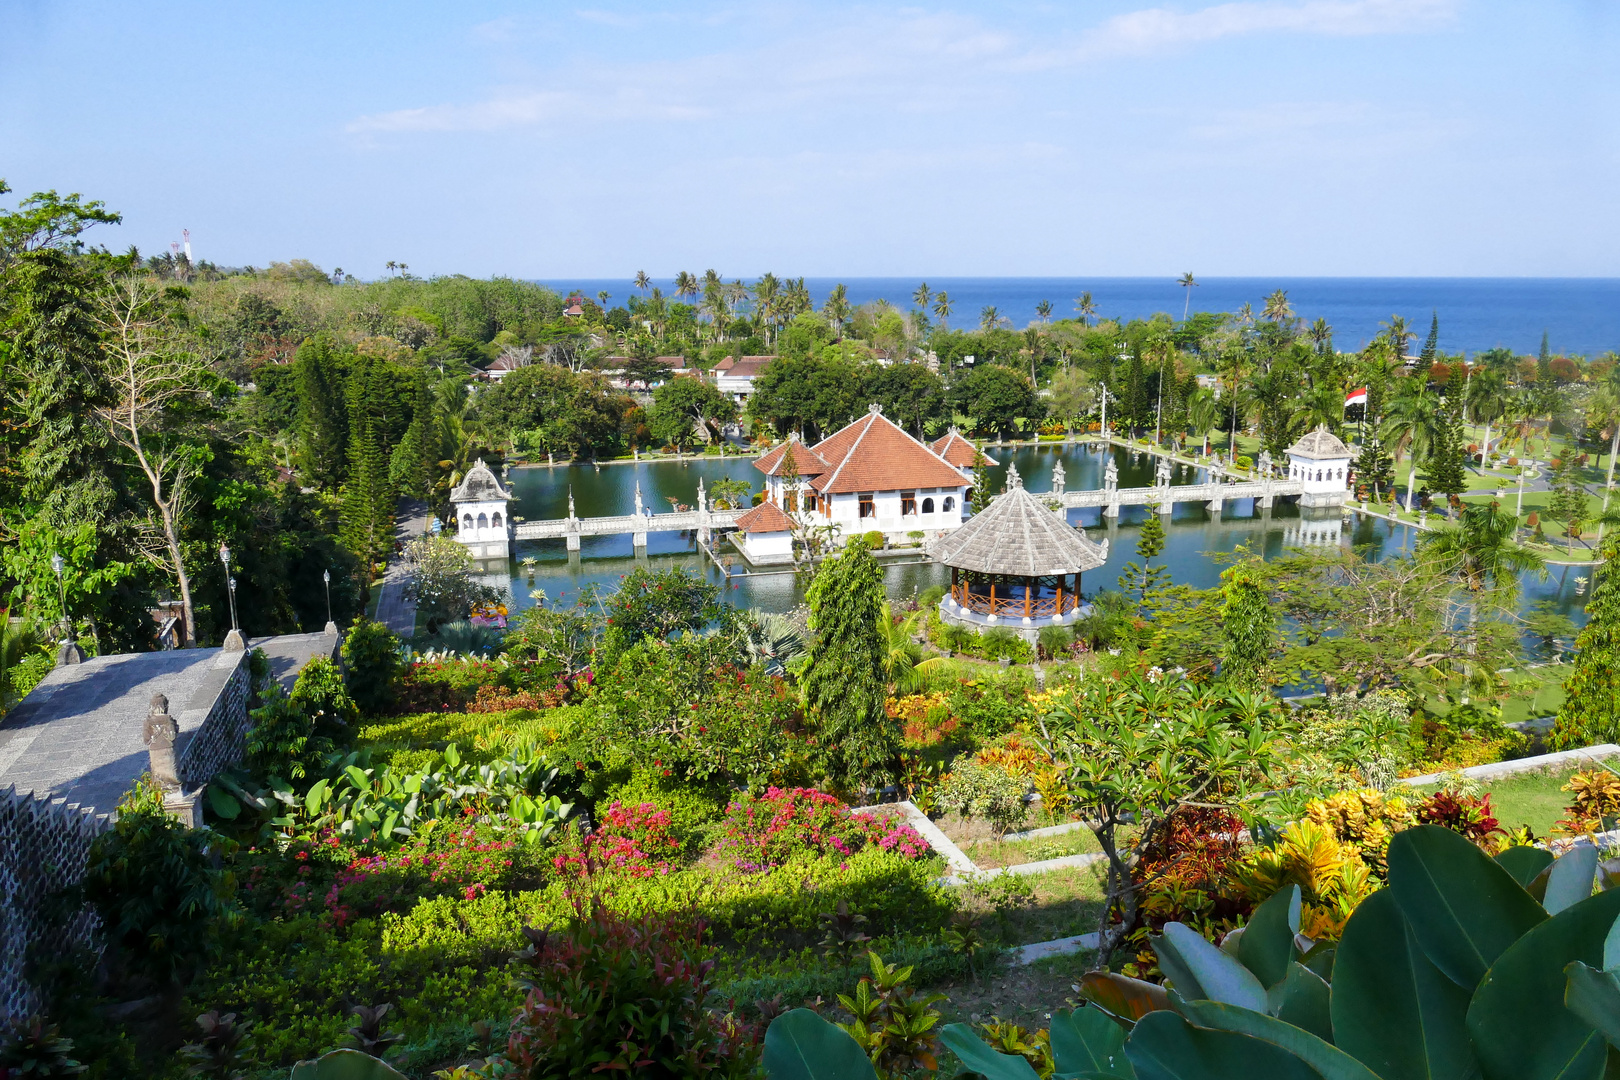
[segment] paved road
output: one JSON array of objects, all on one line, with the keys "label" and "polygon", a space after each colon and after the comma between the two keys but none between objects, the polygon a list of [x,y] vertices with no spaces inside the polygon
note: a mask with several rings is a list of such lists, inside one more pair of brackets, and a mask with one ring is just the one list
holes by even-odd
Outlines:
[{"label": "paved road", "polygon": [[[375,618],[404,640],[413,637],[416,619],[416,602],[406,595],[406,573],[403,559],[396,555],[389,563],[383,581]],[[426,531],[429,518],[428,506],[422,502],[402,500],[397,511],[395,537],[402,544],[421,535]]]}]

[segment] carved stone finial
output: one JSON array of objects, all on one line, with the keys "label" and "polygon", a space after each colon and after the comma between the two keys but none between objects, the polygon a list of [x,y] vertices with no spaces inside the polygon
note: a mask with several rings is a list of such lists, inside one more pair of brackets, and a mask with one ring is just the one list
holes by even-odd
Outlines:
[{"label": "carved stone finial", "polygon": [[1006,490],[1010,491],[1022,488],[1022,480],[1015,463],[1010,463],[1006,480]]},{"label": "carved stone finial", "polygon": [[869,414],[876,415],[882,415],[882,406],[878,403],[874,402],[869,404]]},{"label": "carved stone finial", "polygon": [[1061,459],[1055,464],[1052,483],[1054,492],[1058,494],[1063,494],[1066,486],[1066,476],[1064,467]]},{"label": "carved stone finial", "polygon": [[179,733],[177,723],[168,711],[169,702],[166,696],[160,693],[153,695],[143,729],[143,741],[149,751],[149,770],[155,782],[165,791],[179,790],[180,786],[174,745]]},{"label": "carved stone finial", "polygon": [[571,519],[576,518],[574,496],[570,484],[568,498],[568,517]]}]

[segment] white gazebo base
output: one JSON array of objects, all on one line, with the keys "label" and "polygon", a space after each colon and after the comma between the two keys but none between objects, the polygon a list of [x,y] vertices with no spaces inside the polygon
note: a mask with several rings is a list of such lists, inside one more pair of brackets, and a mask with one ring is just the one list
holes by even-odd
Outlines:
[{"label": "white gazebo base", "polygon": [[1325,508],[1342,506],[1347,500],[1349,493],[1342,489],[1329,491],[1306,491],[1300,496],[1298,505],[1302,508]]},{"label": "white gazebo base", "polygon": [[[467,548],[469,554],[476,560],[508,559],[511,555],[509,538],[504,533],[491,537],[474,538],[455,533],[455,538]],[[483,530],[488,533],[495,530]]]},{"label": "white gazebo base", "polygon": [[943,622],[981,632],[998,627],[1010,629],[1019,634],[1031,644],[1035,644],[1039,630],[1047,626],[1071,626],[1090,613],[1090,605],[1081,605],[1062,615],[1028,616],[987,615],[962,606],[948,595],[940,601],[938,611]]}]

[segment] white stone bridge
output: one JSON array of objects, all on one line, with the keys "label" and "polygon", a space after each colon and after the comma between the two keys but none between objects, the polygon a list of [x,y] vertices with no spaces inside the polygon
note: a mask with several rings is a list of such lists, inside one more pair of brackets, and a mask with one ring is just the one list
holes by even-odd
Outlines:
[{"label": "white stone bridge", "polygon": [[633,514],[582,518],[576,516],[572,493],[569,497],[569,512],[566,518],[521,522],[514,526],[512,535],[515,540],[565,539],[569,551],[580,551],[582,537],[631,534],[635,548],[645,548],[649,532],[695,531],[700,542],[708,543],[714,530],[732,528],[747,509],[725,510],[713,509],[700,478],[696,508],[665,513],[653,513],[644,505],[638,480],[635,493],[636,510]]},{"label": "white stone bridge", "polygon": [[1122,506],[1156,505],[1160,514],[1170,514],[1176,502],[1203,502],[1211,512],[1218,513],[1226,500],[1253,498],[1261,508],[1270,508],[1278,497],[1304,495],[1304,484],[1299,480],[1278,479],[1273,473],[1269,455],[1262,453],[1258,480],[1229,480],[1219,466],[1207,467],[1208,481],[1199,484],[1171,485],[1171,461],[1167,458],[1159,457],[1155,486],[1123,489],[1117,486],[1118,469],[1112,458],[1106,463],[1102,490],[1066,491],[1061,461],[1054,472],[1052,497],[1060,501],[1063,508],[1101,508],[1105,517],[1118,517]]}]

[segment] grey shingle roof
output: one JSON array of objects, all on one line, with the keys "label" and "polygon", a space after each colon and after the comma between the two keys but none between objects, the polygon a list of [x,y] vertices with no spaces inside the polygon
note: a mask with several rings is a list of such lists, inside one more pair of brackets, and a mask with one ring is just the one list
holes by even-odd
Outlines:
[{"label": "grey shingle roof", "polygon": [[450,495],[450,501],[454,503],[502,500],[510,500],[510,495],[502,487],[492,472],[480,458]]},{"label": "grey shingle roof", "polygon": [[1015,469],[1009,472],[1008,489],[958,529],[931,544],[929,551],[935,559],[951,567],[984,573],[1029,577],[1076,573],[1099,568],[1106,560],[1105,548],[1091,541],[1022,487]]},{"label": "grey shingle roof", "polygon": [[1301,437],[1294,445],[1288,448],[1286,452],[1293,455],[1317,460],[1345,458],[1353,456],[1343,442],[1326,429],[1325,425],[1319,424],[1317,428]]}]

